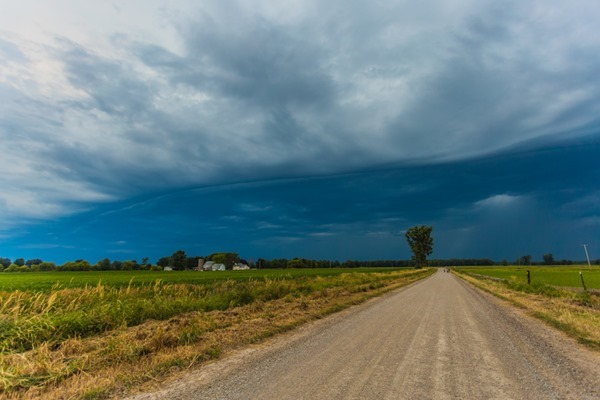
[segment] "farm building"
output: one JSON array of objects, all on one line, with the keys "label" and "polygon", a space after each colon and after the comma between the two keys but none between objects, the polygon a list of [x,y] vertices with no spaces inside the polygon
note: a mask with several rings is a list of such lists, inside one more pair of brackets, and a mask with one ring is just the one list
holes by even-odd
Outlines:
[{"label": "farm building", "polygon": [[196,267],[192,268],[196,271],[203,271],[204,269],[205,259],[201,258],[199,260],[198,258],[198,263]]},{"label": "farm building", "polygon": [[203,264],[202,269],[204,271],[212,271],[212,267],[215,263],[212,261],[207,261]]},{"label": "farm building", "polygon": [[226,269],[225,265],[223,264],[219,264],[216,263],[212,265],[212,271],[225,271]]},{"label": "farm building", "polygon": [[203,264],[202,269],[202,271],[225,271],[226,269],[225,265],[224,264],[216,263],[213,261],[207,261]]},{"label": "farm building", "polygon": [[235,263],[232,269],[235,270],[249,270],[250,268],[247,264],[243,263]]}]

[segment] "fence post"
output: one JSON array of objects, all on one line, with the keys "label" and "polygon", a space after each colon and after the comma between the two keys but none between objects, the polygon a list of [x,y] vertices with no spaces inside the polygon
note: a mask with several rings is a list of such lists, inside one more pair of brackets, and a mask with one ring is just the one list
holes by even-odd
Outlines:
[{"label": "fence post", "polygon": [[531,277],[530,270],[527,270],[527,282],[530,286],[531,282]]},{"label": "fence post", "polygon": [[584,280],[582,273],[583,272],[579,272],[580,277],[584,291],[588,291],[587,290]]}]

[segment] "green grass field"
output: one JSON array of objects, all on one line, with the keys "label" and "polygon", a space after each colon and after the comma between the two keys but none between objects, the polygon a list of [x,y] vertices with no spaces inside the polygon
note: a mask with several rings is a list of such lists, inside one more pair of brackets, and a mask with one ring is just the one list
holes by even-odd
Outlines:
[{"label": "green grass field", "polygon": [[579,272],[582,272],[585,283],[588,289],[600,289],[600,267],[576,266],[544,267],[531,266],[527,267],[499,267],[477,268],[457,268],[460,271],[510,280],[522,283],[527,283],[527,270],[531,271],[531,279],[532,283],[542,283],[548,285],[562,287],[582,287]]},{"label": "green grass field", "polygon": [[332,276],[350,272],[388,272],[399,268],[355,268],[349,269],[333,268],[331,269],[290,269],[280,270],[270,269],[243,271],[218,271],[214,272],[174,271],[167,272],[159,271],[97,271],[63,272],[4,273],[0,273],[0,291],[8,292],[17,290],[24,291],[47,292],[57,288],[81,288],[86,286],[96,286],[99,282],[103,285],[117,288],[130,286],[137,287],[160,280],[164,283],[206,284],[214,282],[231,280],[240,281],[268,278],[275,279],[292,279],[301,277]]}]

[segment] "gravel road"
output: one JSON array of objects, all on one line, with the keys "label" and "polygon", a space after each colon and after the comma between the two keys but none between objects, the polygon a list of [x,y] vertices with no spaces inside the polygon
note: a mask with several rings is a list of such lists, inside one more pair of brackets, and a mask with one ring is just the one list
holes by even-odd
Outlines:
[{"label": "gravel road", "polygon": [[451,274],[440,271],[427,279],[370,302],[308,325],[258,346],[243,350],[171,382],[159,392],[135,396],[137,400],[164,399],[468,399],[600,399],[600,355],[581,347],[570,339],[491,296],[473,288]]}]

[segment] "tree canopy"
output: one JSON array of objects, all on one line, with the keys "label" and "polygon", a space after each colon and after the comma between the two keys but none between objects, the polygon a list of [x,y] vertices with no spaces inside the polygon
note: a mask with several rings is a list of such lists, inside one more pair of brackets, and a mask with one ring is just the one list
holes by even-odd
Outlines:
[{"label": "tree canopy", "polygon": [[214,253],[206,257],[216,263],[220,263],[225,265],[226,269],[232,269],[234,263],[239,262],[240,260],[238,253],[230,252],[223,252],[219,253]]},{"label": "tree canopy", "polygon": [[427,256],[431,254],[433,249],[433,238],[431,237],[432,227],[430,226],[421,225],[412,227],[407,230],[405,236],[413,254],[413,260],[415,261],[417,268],[421,268],[427,265],[426,262]]}]

